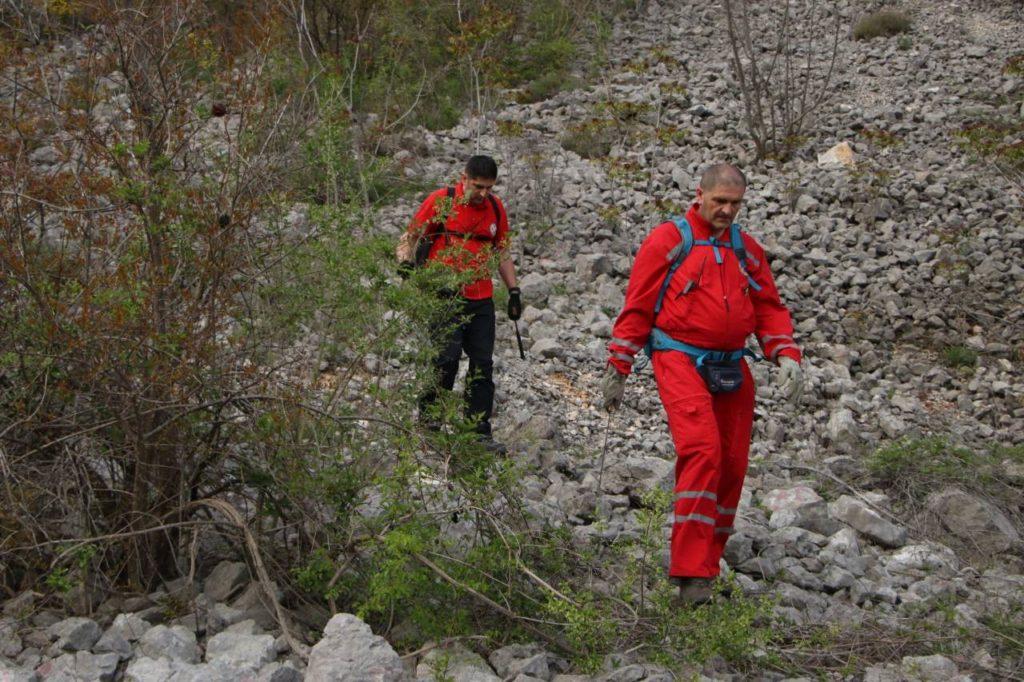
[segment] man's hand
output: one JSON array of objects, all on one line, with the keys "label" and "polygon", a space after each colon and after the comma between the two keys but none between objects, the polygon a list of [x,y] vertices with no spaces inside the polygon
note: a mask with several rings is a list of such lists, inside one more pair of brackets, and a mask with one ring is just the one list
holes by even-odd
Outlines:
[{"label": "man's hand", "polygon": [[780,356],[779,363],[778,386],[789,402],[795,405],[799,402],[803,392],[803,373],[800,364],[795,360],[787,356]]},{"label": "man's hand", "polygon": [[606,411],[610,412],[616,410],[621,404],[624,394],[626,375],[619,372],[613,365],[609,364],[601,381],[601,387],[603,398],[602,405]]},{"label": "man's hand", "polygon": [[519,320],[523,311],[521,299],[521,291],[519,287],[513,287],[509,289],[509,293],[507,309],[507,314],[510,320],[515,321]]}]

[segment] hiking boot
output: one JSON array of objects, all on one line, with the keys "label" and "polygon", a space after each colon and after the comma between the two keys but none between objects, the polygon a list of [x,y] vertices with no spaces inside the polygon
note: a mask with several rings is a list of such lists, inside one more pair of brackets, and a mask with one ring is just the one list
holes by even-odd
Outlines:
[{"label": "hiking boot", "polygon": [[693,606],[697,606],[709,603],[712,597],[713,591],[712,587],[714,580],[713,578],[692,577],[678,579],[679,589],[679,601],[682,605]]},{"label": "hiking boot", "polygon": [[418,418],[418,425],[423,429],[432,433],[440,433],[442,425],[440,421],[430,416],[421,413]]},{"label": "hiking boot", "polygon": [[492,436],[488,435],[481,435],[478,439],[478,441],[483,448],[492,454],[502,456],[506,455],[508,451],[506,445],[494,440]]}]

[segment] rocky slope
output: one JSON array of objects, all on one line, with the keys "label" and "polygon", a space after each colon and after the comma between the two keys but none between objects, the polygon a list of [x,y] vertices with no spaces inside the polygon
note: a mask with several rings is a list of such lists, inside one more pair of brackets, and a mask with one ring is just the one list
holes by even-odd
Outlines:
[{"label": "rocky slope", "polygon": [[[469,153],[492,152],[501,165],[500,191],[517,231],[517,263],[527,310],[520,324],[529,358],[520,361],[511,325],[499,318],[497,429],[526,468],[527,507],[585,540],[639,534],[635,499],[649,488],[669,486],[674,454],[650,369],[631,377],[624,408],[609,420],[596,405],[607,343],[636,248],[649,230],[674,208],[686,208],[701,168],[713,161],[735,161],[748,170],[750,188],[741,223],[765,245],[806,354],[807,385],[803,402],[794,409],[773,388],[774,369],[764,362],[753,367],[759,394],[750,472],[726,558],[744,591],[776,595],[780,612],[795,623],[903,623],[951,612],[956,626],[979,629],[982,615],[1024,604],[1021,511],[955,488],[935,490],[926,503],[930,519],[906,517],[865,469],[866,455],[902,437],[939,435],[976,452],[1024,444],[1024,305],[1024,225],[1018,189],[964,156],[953,133],[978,116],[999,113],[1019,116],[1024,80],[1002,72],[1003,59],[1017,50],[1024,19],[1011,3],[906,2],[915,25],[910,39],[842,40],[839,69],[802,153],[785,164],[753,162],[717,5],[682,0],[650,3],[639,17],[616,28],[610,66],[592,84],[534,104],[510,105],[486,120],[467,119],[453,131],[421,133],[422,151],[398,154],[410,174],[449,182]],[[96,620],[39,614],[25,627],[16,617],[30,606],[31,594],[8,603],[0,623],[0,679],[113,679],[148,680],[433,679],[436,653],[405,662],[350,615],[335,617],[303,672],[252,591],[237,564],[218,567],[188,615],[167,615],[158,593],[137,604],[115,603]],[[456,680],[571,680],[565,662],[537,645],[493,651],[488,662],[462,648],[449,653],[447,674]],[[997,660],[981,645],[967,656],[904,658],[857,673],[872,680],[1000,678],[1018,662]],[[592,158],[579,133],[588,122],[616,117],[608,159]],[[601,680],[663,680],[672,676],[635,655]],[[415,207],[412,199],[383,211],[382,224],[397,234]],[[818,155],[844,141],[852,146],[857,165],[819,163]],[[1024,467],[1010,456],[997,461],[999,479],[1021,490]],[[950,347],[978,354],[976,365],[963,367],[942,360]],[[866,6],[841,3],[850,23]],[[597,468],[608,428],[606,471]],[[707,669],[708,677],[730,679],[727,671]]]}]

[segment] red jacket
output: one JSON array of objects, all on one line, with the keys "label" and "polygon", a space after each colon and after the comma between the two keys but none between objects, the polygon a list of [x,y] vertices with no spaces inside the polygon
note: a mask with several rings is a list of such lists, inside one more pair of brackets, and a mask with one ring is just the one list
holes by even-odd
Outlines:
[{"label": "red jacket", "polygon": [[[467,299],[478,300],[493,297],[493,286],[489,261],[495,249],[502,250],[507,247],[508,233],[509,228],[504,207],[497,197],[493,197],[498,208],[496,216],[492,202],[488,199],[477,205],[464,202],[464,186],[460,183],[455,186],[455,195],[450,208],[444,211],[448,217],[444,229],[446,233],[436,239],[427,260],[441,262],[459,272],[471,272],[478,275],[478,279],[464,286],[461,294]],[[421,229],[438,218],[438,208],[448,202],[447,188],[440,188],[427,197],[415,215],[409,227],[410,232]],[[461,237],[462,234],[473,235],[479,238]]]},{"label": "red jacket", "polygon": [[[743,234],[747,257],[747,272],[762,288],[758,292],[750,286],[732,249],[720,248],[723,263],[717,264],[712,247],[694,246],[671,280],[656,321],[654,310],[659,291],[677,252],[672,252],[682,241],[674,222],[665,222],[654,229],[641,246],[636,256],[626,293],[625,303],[613,329],[613,337],[609,345],[609,361],[620,373],[629,374],[635,356],[645,345],[652,328],[656,326],[675,339],[702,348],[717,350],[735,350],[743,348],[749,335],[755,332],[765,356],[776,362],[778,355],[786,355],[799,362],[802,354],[793,339],[793,327],[789,312],[781,301],[762,247],[749,235]],[[695,241],[709,239],[713,227],[702,218],[693,204],[687,214]]]}]

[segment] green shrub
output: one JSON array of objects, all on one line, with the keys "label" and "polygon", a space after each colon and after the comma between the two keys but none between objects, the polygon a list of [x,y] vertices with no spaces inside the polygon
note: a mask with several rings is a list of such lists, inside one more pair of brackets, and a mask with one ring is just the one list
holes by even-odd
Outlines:
[{"label": "green shrub", "polygon": [[676,591],[674,586],[666,584],[655,593],[654,630],[648,640],[654,659],[671,666],[687,663],[702,665],[715,658],[721,658],[740,668],[752,664],[757,668],[756,653],[762,651],[778,639],[780,630],[773,614],[773,602],[769,598],[745,595],[735,588],[728,599],[720,594],[725,584],[717,583],[715,596],[711,603],[696,609],[680,608],[676,601]]},{"label": "green shrub", "polygon": [[977,364],[978,358],[978,354],[975,350],[959,345],[953,345],[945,348],[942,354],[943,363],[952,368],[967,367],[973,367]]},{"label": "green shrub", "polygon": [[941,486],[951,483],[962,483],[977,475],[978,458],[969,450],[953,446],[945,439],[938,436],[920,439],[906,438],[879,448],[870,457],[867,461],[869,472],[893,486],[908,486],[910,495],[921,498]]},{"label": "green shrub", "polygon": [[560,143],[563,148],[578,154],[583,158],[594,159],[607,157],[616,139],[616,122],[609,120],[596,118],[571,127],[560,139]]},{"label": "green shrub", "polygon": [[858,40],[872,39],[878,37],[888,37],[908,32],[911,27],[911,21],[909,17],[901,12],[894,10],[882,10],[866,16],[859,20],[853,30],[853,37]]},{"label": "green shrub", "polygon": [[548,99],[565,87],[568,82],[564,74],[556,71],[544,74],[529,82],[526,86],[521,101],[528,103],[536,102]]},{"label": "green shrub", "polygon": [[1007,459],[1017,462],[1024,461],[1020,448],[994,447],[986,451],[975,451],[953,445],[945,437],[934,436],[925,438],[904,438],[879,448],[867,460],[868,470],[902,502],[916,508],[929,494],[947,487],[955,486],[1012,510],[1018,506],[1021,493],[1020,487],[1004,479],[1002,462]]}]

